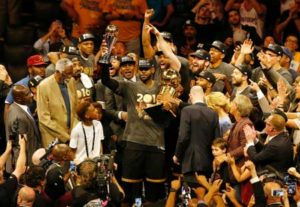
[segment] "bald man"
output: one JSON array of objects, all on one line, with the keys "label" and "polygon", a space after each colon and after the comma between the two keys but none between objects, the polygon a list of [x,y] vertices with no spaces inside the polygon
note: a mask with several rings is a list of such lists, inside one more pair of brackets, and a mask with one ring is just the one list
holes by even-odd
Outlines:
[{"label": "bald man", "polygon": [[31,102],[33,97],[28,87],[23,85],[14,85],[12,89],[12,93],[14,100],[9,109],[7,114],[7,118],[6,122],[7,124],[6,129],[7,139],[11,139],[15,140],[19,134],[27,134],[28,139],[26,145],[26,156],[29,164],[31,164],[31,157],[35,150],[41,147],[41,139],[37,124],[36,123],[28,107]]},{"label": "bald man", "polygon": [[175,164],[181,164],[182,169],[181,170],[185,177],[189,178],[190,182],[196,185],[198,183],[195,177],[195,171],[202,175],[210,175],[213,158],[211,151],[211,147],[212,141],[220,135],[218,116],[216,112],[215,112],[204,103],[204,94],[203,90],[201,86],[193,86],[190,91],[190,98],[192,105],[185,107],[181,112],[181,118],[180,122],[179,135],[173,160]]},{"label": "bald man", "polygon": [[36,150],[33,154],[31,159],[32,159],[33,166],[34,165],[39,165],[41,162],[40,158],[41,159],[46,153],[46,149],[44,148],[40,148]]},{"label": "bald man", "polygon": [[35,200],[35,191],[31,188],[27,186],[25,186],[21,188],[18,194],[17,201],[17,205],[21,207],[21,206],[32,207]]}]

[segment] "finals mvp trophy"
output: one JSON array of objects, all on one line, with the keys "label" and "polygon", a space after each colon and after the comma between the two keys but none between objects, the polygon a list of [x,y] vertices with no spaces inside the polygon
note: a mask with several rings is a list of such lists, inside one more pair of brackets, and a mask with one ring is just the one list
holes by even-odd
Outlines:
[{"label": "finals mvp trophy", "polygon": [[100,58],[99,62],[105,64],[109,64],[110,62],[110,57],[112,49],[117,40],[118,32],[119,31],[117,26],[112,24],[111,24],[107,26],[105,30],[105,34],[103,35],[106,46],[108,51]]}]

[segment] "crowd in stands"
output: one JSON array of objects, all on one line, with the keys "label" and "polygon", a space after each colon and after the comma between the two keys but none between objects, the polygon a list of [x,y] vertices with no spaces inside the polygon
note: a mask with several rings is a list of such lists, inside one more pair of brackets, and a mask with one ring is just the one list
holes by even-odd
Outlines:
[{"label": "crowd in stands", "polygon": [[[300,0],[172,0],[107,0],[60,0],[60,7],[66,18],[53,20],[48,26],[48,30],[32,43],[35,52],[26,57],[27,75],[18,81],[13,81],[6,65],[0,65],[1,131],[1,144],[7,147],[0,157],[0,206],[86,206],[133,206],[137,207],[214,206],[220,207],[227,206],[300,206],[300,54],[299,50],[300,26]],[[0,4],[0,26],[5,21],[18,23],[18,16],[15,11],[8,16],[4,10],[15,1],[5,1]],[[0,43],[6,41],[4,28],[0,28]]]}]

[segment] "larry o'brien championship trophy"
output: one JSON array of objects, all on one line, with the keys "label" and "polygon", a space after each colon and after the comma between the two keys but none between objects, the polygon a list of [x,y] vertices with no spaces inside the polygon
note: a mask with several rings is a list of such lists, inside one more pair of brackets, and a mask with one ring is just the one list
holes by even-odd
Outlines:
[{"label": "larry o'brien championship trophy", "polygon": [[153,106],[144,109],[153,120],[158,123],[164,126],[166,126],[169,124],[170,120],[176,117],[176,108],[174,108],[172,104],[168,103],[168,101],[165,101],[165,96],[169,96],[175,98],[176,98],[181,94],[177,93],[180,91],[178,87],[182,87],[180,83],[180,76],[178,72],[172,69],[168,69],[168,70],[162,72],[161,81],[161,85],[160,90],[157,96],[157,104]]},{"label": "larry o'brien championship trophy", "polygon": [[101,63],[105,64],[109,64],[110,62],[110,57],[112,49],[117,40],[118,32],[119,31],[117,26],[112,24],[111,24],[107,26],[105,30],[105,34],[103,36],[104,40],[106,44],[107,49],[108,49],[107,53],[104,54],[99,61]]}]

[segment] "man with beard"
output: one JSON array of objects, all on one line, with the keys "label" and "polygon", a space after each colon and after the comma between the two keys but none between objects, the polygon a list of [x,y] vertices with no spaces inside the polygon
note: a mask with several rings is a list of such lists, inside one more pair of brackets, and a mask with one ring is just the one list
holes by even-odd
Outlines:
[{"label": "man with beard", "polygon": [[231,76],[232,80],[232,85],[234,86],[233,90],[231,94],[230,100],[234,100],[237,95],[242,95],[247,96],[250,100],[253,106],[253,107],[250,114],[249,113],[249,118],[255,126],[258,129],[262,129],[264,125],[263,118],[263,114],[259,105],[258,99],[257,95],[250,85],[249,81],[252,75],[252,71],[251,70],[248,66],[243,64],[244,65],[240,65],[236,66]]},{"label": "man with beard", "polygon": [[224,60],[227,48],[225,44],[220,41],[217,40],[212,43],[209,53],[210,55],[210,63],[211,63],[208,69],[208,71],[214,74],[217,80],[213,88],[214,91],[218,91],[223,92],[223,91],[225,87],[226,83],[231,82],[231,75],[233,71],[233,66],[230,65],[222,61]]},{"label": "man with beard", "polygon": [[[164,198],[164,187],[163,183],[165,182],[165,153],[164,134],[163,127],[153,121],[145,111],[145,108],[156,104],[156,96],[160,87],[157,82],[153,81],[151,85],[147,85],[140,81],[133,83],[130,81],[118,81],[110,78],[109,76],[108,65],[102,65],[102,70],[101,77],[104,85],[108,86],[113,92],[122,96],[126,105],[128,113],[128,117],[123,139],[127,141],[125,146],[122,159],[123,159],[122,165],[125,166],[122,171],[122,180],[126,184],[125,191],[127,199],[131,204],[134,202],[135,198],[142,198],[142,182],[145,181],[145,189],[146,201],[155,202],[160,199]],[[128,71],[129,69],[127,65],[123,63],[126,57],[123,57],[121,61],[121,72],[126,76],[130,74]]]},{"label": "man with beard", "polygon": [[215,84],[216,80],[216,79],[212,73],[207,71],[203,71],[197,75],[196,78],[196,85],[198,85],[202,87],[205,96],[209,95],[212,91],[213,85]]},{"label": "man with beard", "polygon": [[195,52],[190,54],[191,58],[192,58],[191,65],[189,65],[190,77],[189,75],[190,81],[190,85],[194,85],[194,81],[196,76],[204,70],[206,70],[208,67],[210,63],[210,57],[209,53],[202,49],[200,49]]},{"label": "man with beard", "polygon": [[239,11],[235,9],[232,9],[227,12],[228,16],[228,22],[233,33],[233,40],[235,44],[237,41],[242,42],[246,39],[249,38],[256,44],[254,45],[259,45],[263,42],[262,41],[260,37],[257,33],[255,28],[251,26],[241,24],[241,18],[240,13]]},{"label": "man with beard", "polygon": [[241,66],[235,66],[235,70],[234,68],[232,75],[231,73],[232,83],[232,84],[234,87],[234,88],[231,95],[231,100],[235,99],[234,98],[237,94],[241,94],[249,97],[251,90],[248,81],[252,74],[251,69],[247,67],[249,66],[243,65],[239,65]]},{"label": "man with beard", "polygon": [[189,54],[197,50],[197,46],[198,42],[196,38],[197,36],[197,31],[195,25],[191,20],[187,20],[183,26],[183,37],[180,43],[177,45],[179,49],[179,54],[183,56],[183,57],[187,57],[188,55]]},{"label": "man with beard", "polygon": [[94,73],[94,62],[95,58],[94,53],[94,43],[95,39],[94,35],[93,35],[89,33],[84,33],[86,34],[82,34],[78,39],[78,47],[80,56],[79,58],[80,62],[83,67],[83,73],[87,74],[90,77],[92,77]]},{"label": "man with beard", "polygon": [[78,58],[77,57],[72,59],[73,67],[73,77],[75,80],[77,96],[79,101],[82,99],[84,99],[93,100],[94,98],[93,93],[94,95],[94,85],[91,79],[84,73],[82,73],[83,69],[80,62]]},{"label": "man with beard", "polygon": [[72,128],[76,125],[77,121],[75,110],[77,102],[77,97],[74,78],[72,80],[73,70],[73,65],[71,61],[65,58],[61,58],[56,64],[56,72],[52,75],[47,78],[38,86],[37,91],[37,108],[39,119],[39,125],[42,137],[43,146],[47,146],[57,137],[60,141],[64,143],[69,141]]},{"label": "man with beard", "polygon": [[139,67],[138,74],[141,81],[146,85],[151,86],[153,84],[153,80],[152,77],[155,71],[154,68],[153,64],[148,60],[146,59],[140,59],[139,62]]}]

